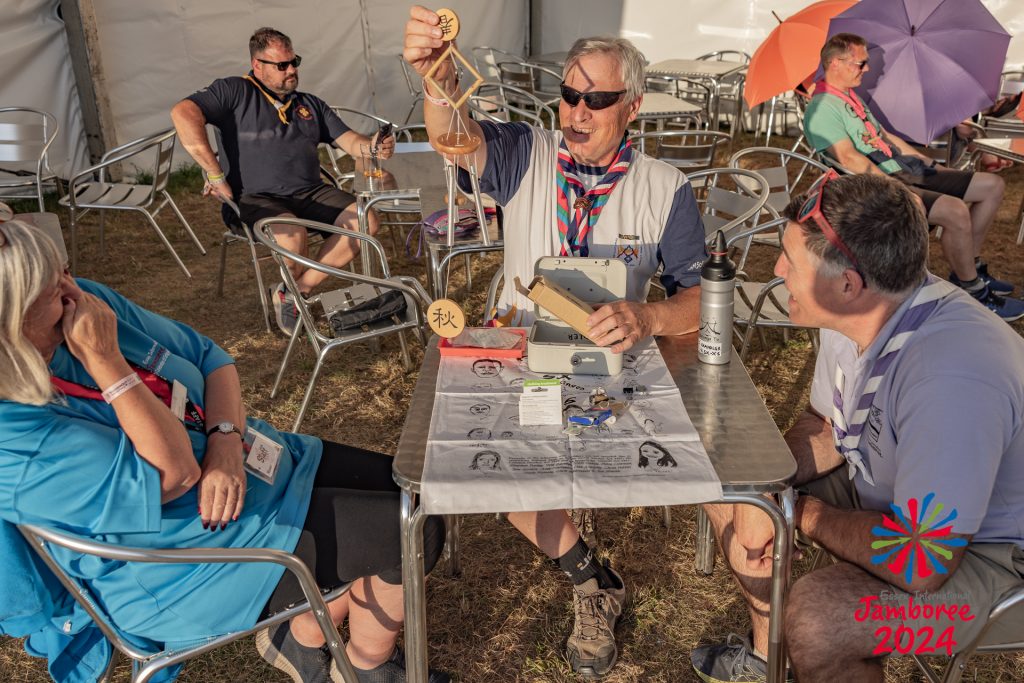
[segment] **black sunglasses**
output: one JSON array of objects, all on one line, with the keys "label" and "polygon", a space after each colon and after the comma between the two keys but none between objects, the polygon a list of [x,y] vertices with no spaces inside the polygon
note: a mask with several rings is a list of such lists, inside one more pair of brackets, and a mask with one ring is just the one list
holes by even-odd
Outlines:
[{"label": "black sunglasses", "polygon": [[858,61],[854,61],[848,58],[843,58],[851,63],[861,71],[862,71],[867,67],[869,63],[868,59]]},{"label": "black sunglasses", "polygon": [[562,82],[560,88],[561,96],[563,100],[572,107],[577,106],[582,98],[588,109],[595,111],[607,108],[617,103],[625,92],[625,90],[615,91],[599,91],[581,92],[569,86]]},{"label": "black sunglasses", "polygon": [[288,66],[292,66],[296,68],[300,66],[302,59],[300,55],[296,55],[292,60],[277,62],[256,58],[257,61],[264,64],[276,66],[277,70],[283,72],[287,70]]}]

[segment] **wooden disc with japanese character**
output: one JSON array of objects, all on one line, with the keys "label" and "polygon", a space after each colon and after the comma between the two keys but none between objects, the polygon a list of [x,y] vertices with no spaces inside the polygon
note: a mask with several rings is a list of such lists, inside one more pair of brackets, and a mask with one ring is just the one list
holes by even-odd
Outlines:
[{"label": "wooden disc with japanese character", "polygon": [[438,26],[442,32],[441,40],[444,42],[449,42],[455,39],[459,31],[460,27],[459,19],[453,10],[446,8],[435,10],[440,20]]},{"label": "wooden disc with japanese character", "polygon": [[442,298],[434,301],[427,309],[427,320],[430,327],[437,335],[446,338],[452,338],[460,334],[465,328],[465,316],[458,304],[449,299]]}]

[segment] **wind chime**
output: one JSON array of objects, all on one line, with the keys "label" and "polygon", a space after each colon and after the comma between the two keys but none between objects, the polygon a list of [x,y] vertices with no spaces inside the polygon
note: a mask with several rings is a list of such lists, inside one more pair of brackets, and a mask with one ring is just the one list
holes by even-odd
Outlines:
[{"label": "wind chime", "polygon": [[[482,142],[480,137],[469,132],[458,111],[485,80],[455,46],[454,40],[459,32],[460,23],[456,14],[450,9],[444,8],[436,11],[440,19],[438,26],[442,32],[442,41],[449,44],[440,57],[424,76],[424,81],[437,91],[451,109],[451,119],[448,130],[431,141],[433,145],[443,155],[445,167],[447,198],[447,248],[452,249],[455,244],[456,225],[458,221],[458,170],[461,165],[468,170],[478,220],[484,245],[490,246],[490,239],[487,228],[475,163],[475,153]],[[448,338],[457,336],[465,328],[465,315],[458,304],[447,297],[448,277],[445,273],[445,296],[433,302],[428,309],[428,322],[432,330],[440,336]],[[453,100],[433,77],[437,70],[450,60],[453,69],[457,71],[460,63],[475,79],[463,92],[457,100]]]}]

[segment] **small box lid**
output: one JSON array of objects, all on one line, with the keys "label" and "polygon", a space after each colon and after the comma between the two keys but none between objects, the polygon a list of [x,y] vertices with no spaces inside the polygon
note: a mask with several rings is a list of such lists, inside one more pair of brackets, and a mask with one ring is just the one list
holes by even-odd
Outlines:
[{"label": "small box lid", "polygon": [[[595,305],[617,301],[625,298],[627,290],[627,269],[622,260],[611,258],[558,257],[550,256],[541,258],[535,263],[534,277],[543,275],[581,300],[590,304]],[[537,319],[550,321],[558,319],[541,307],[534,303],[534,314]]]}]

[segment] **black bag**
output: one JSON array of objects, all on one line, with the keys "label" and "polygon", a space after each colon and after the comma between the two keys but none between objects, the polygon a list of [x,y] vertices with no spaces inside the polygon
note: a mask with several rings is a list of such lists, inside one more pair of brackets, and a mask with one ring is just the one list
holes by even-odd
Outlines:
[{"label": "black bag", "polygon": [[333,331],[338,333],[392,317],[404,313],[407,308],[407,302],[403,292],[396,290],[388,290],[381,294],[365,300],[348,309],[337,310],[329,316],[328,320]]}]

